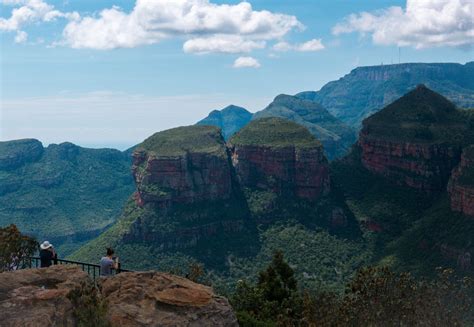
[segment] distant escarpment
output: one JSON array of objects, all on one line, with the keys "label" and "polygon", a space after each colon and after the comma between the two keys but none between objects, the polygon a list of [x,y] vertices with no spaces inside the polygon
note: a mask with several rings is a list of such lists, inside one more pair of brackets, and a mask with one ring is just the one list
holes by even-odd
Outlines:
[{"label": "distant escarpment", "polygon": [[448,185],[448,191],[450,196],[451,206],[452,210],[462,213],[469,216],[474,217],[474,145],[463,150],[460,163],[453,172]]},{"label": "distant escarpment", "polygon": [[288,95],[283,94],[278,96],[264,109],[254,114],[253,120],[268,117],[280,117],[297,123],[305,127],[323,144],[325,152],[329,160],[345,155],[356,139],[354,130],[333,116],[322,106],[316,102]]},{"label": "distant escarpment", "polygon": [[297,95],[298,97],[315,101],[321,104],[333,115],[350,126],[359,129],[363,120],[405,94],[420,84],[424,84],[431,89],[444,96],[461,108],[474,108],[474,62],[469,62],[465,64],[451,63],[410,63],[361,67],[356,68],[338,80],[327,83],[318,92],[302,92]]},{"label": "distant escarpment", "polygon": [[[253,121],[245,127],[226,144],[218,127],[198,125],[177,128],[157,133],[138,145],[133,155],[133,173],[136,185],[136,191],[124,211],[122,218],[106,232],[74,254],[73,258],[89,261],[99,256],[105,246],[114,246],[131,266],[147,268],[163,264],[179,265],[179,260],[196,260],[218,270],[227,269],[231,257],[254,257],[260,249],[259,224],[267,228],[271,223],[295,221],[312,228],[323,227],[335,232],[347,233],[355,226],[342,201],[335,199],[331,192],[328,164],[319,141],[303,126],[280,118],[266,118]],[[154,255],[144,257],[148,252]]]},{"label": "distant escarpment", "polygon": [[471,121],[463,111],[457,109],[452,103],[442,96],[421,85],[415,89],[364,121],[358,143],[361,149],[361,159],[363,164],[367,169],[399,184],[408,186],[429,193],[444,191],[449,177],[453,168],[459,163],[461,152],[463,147],[473,142],[474,138],[474,129]]},{"label": "distant escarpment", "polygon": [[221,110],[214,110],[205,118],[199,121],[196,125],[207,125],[219,127],[221,130],[225,140],[227,140],[231,137],[243,127],[251,121],[253,115],[248,111],[244,108],[234,105],[230,105]]},{"label": "distant escarpment", "polygon": [[52,144],[44,148],[40,141],[32,139],[0,142],[0,226],[14,223],[26,232],[40,239],[47,239],[55,245],[60,255],[65,255],[83,242],[96,236],[115,221],[119,215],[124,202],[133,190],[133,181],[130,171],[131,158],[123,152],[111,149],[89,149],[80,147],[71,143]]}]

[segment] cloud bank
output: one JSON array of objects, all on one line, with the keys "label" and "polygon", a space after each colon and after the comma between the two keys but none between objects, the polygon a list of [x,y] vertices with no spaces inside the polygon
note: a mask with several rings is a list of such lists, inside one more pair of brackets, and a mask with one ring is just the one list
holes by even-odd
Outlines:
[{"label": "cloud bank", "polygon": [[119,48],[133,48],[141,45],[154,44],[171,37],[181,37],[187,39],[183,47],[186,52],[194,52],[198,53],[217,52],[229,53],[246,52],[266,46],[264,41],[278,39],[295,29],[302,29],[303,25],[294,16],[270,12],[265,10],[255,11],[249,2],[242,2],[235,5],[215,4],[207,0],[178,0],[174,1],[162,0],[137,0],[132,11],[128,13],[117,7],[102,10],[97,16],[88,16],[68,23],[63,32],[63,43],[74,48],[110,49]]},{"label": "cloud bank", "polygon": [[273,46],[273,50],[281,52],[290,51],[290,50],[304,52],[312,52],[319,51],[325,49],[325,47],[323,44],[321,39],[313,39],[311,40],[303,43],[297,44],[291,44],[283,41],[277,43]]},{"label": "cloud bank", "polygon": [[333,28],[333,34],[337,35],[345,33],[359,32],[363,35],[369,34],[375,44],[386,45],[411,46],[418,49],[423,48],[444,46],[457,47],[471,47],[474,43],[474,0],[407,0],[406,9],[396,6],[371,13],[367,12],[352,14]]}]

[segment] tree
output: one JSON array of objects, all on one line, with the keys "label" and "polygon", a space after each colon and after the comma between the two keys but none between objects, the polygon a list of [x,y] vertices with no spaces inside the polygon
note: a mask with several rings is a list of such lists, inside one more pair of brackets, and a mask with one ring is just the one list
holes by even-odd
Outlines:
[{"label": "tree", "polygon": [[293,269],[285,261],[282,251],[276,251],[273,256],[272,261],[267,268],[259,273],[258,281],[256,285],[252,285],[245,281],[239,281],[236,291],[232,299],[232,303],[236,311],[241,326],[271,326],[276,324],[283,325],[293,325],[298,321],[302,303],[301,298],[297,290],[297,283],[295,278]]},{"label": "tree", "polygon": [[33,255],[38,250],[38,243],[34,238],[21,234],[16,225],[13,224],[4,228],[0,228],[0,272],[14,270],[20,268],[25,259]]}]

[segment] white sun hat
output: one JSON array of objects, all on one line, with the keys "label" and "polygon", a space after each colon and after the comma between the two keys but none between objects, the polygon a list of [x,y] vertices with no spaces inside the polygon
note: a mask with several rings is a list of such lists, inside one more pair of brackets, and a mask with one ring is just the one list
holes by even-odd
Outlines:
[{"label": "white sun hat", "polygon": [[40,248],[44,250],[47,249],[51,248],[53,245],[48,241],[44,241],[40,246]]}]

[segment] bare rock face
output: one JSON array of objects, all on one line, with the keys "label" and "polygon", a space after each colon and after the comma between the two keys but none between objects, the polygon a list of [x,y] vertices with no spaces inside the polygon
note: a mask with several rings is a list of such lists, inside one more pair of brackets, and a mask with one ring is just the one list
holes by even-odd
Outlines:
[{"label": "bare rock face", "polygon": [[470,118],[445,98],[421,85],[372,116],[364,120],[358,143],[361,150],[361,157],[362,163],[367,169],[399,184],[408,186],[427,193],[442,192],[445,188],[452,170],[459,163],[462,148],[474,141],[474,131],[471,127]]},{"label": "bare rock face", "polygon": [[133,327],[138,326],[238,326],[236,318],[227,300],[214,294],[211,288],[195,283],[183,278],[163,273],[153,272],[140,272],[138,273],[124,273],[104,280],[101,286],[103,294],[108,302],[108,317],[113,326]]},{"label": "bare rock face", "polygon": [[450,196],[451,206],[452,210],[462,213],[469,216],[474,217],[474,146],[470,146],[463,151],[460,164],[454,169],[448,185],[448,191]]},{"label": "bare rock face", "polygon": [[0,326],[7,326],[17,327],[29,326],[33,327],[40,326],[75,326],[72,302],[66,297],[72,290],[79,287],[81,283],[89,280],[86,273],[76,266],[61,266],[39,269],[30,269],[0,273]]},{"label": "bare rock face", "polygon": [[372,138],[362,130],[359,140],[359,145],[362,151],[361,159],[364,166],[368,169],[400,184],[408,186],[428,193],[442,190],[445,186],[452,169],[459,161],[460,147],[432,144],[424,144],[408,143]]},{"label": "bare rock face", "polygon": [[173,203],[187,204],[210,200],[230,199],[232,191],[230,165],[224,140],[217,128],[209,126],[190,126],[173,129],[155,134],[140,145],[133,155],[133,173],[137,187],[136,201],[140,206],[152,202],[164,206]]},{"label": "bare rock face", "polygon": [[313,201],[330,192],[329,168],[320,143],[311,135],[307,129],[294,123],[278,118],[262,118],[249,124],[231,139],[232,149],[232,161],[241,185],[246,188],[271,190],[278,196],[288,196]]}]

